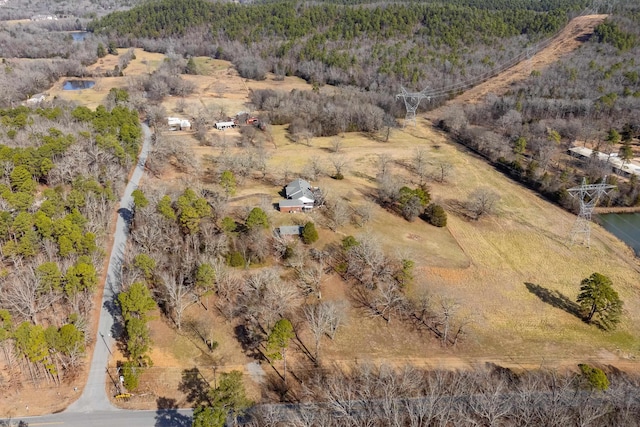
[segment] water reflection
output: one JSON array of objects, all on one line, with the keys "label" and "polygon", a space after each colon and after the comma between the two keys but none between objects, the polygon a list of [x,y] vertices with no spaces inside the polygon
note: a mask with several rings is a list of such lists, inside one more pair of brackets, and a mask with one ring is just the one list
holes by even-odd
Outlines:
[{"label": "water reflection", "polygon": [[80,90],[92,88],[95,84],[95,81],[87,80],[68,80],[63,83],[62,89],[63,87],[63,90]]}]

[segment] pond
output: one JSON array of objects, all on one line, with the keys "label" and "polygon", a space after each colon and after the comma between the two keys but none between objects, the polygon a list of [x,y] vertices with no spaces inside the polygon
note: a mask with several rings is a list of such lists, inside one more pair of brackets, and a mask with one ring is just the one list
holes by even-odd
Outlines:
[{"label": "pond", "polygon": [[626,243],[633,248],[637,256],[640,256],[640,213],[617,213],[613,214],[602,214],[598,215],[599,221],[604,228]]},{"label": "pond", "polygon": [[74,31],[70,33],[74,42],[81,42],[85,40],[85,39],[90,33],[86,31]]},{"label": "pond", "polygon": [[92,88],[95,84],[95,81],[87,80],[68,80],[63,83],[62,89],[65,90],[80,90]]}]

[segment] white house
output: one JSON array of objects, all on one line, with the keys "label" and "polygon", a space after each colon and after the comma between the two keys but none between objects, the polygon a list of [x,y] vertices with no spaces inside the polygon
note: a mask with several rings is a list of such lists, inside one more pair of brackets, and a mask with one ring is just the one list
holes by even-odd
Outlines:
[{"label": "white house", "polygon": [[173,117],[167,117],[167,123],[168,125],[170,130],[189,130],[191,129],[191,125],[190,121],[185,119]]},{"label": "white house", "polygon": [[314,208],[315,196],[313,193],[313,189],[308,181],[299,178],[289,183],[285,188],[285,194],[287,199],[279,202],[279,210],[282,212],[300,212]]}]

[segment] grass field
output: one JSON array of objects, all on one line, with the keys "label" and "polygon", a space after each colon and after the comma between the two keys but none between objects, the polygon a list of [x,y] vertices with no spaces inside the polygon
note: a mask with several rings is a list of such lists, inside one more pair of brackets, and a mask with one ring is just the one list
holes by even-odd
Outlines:
[{"label": "grass field", "polygon": [[[567,239],[575,217],[507,178],[422,122],[418,127],[394,131],[388,143],[379,142],[365,135],[346,134],[339,156],[349,159],[345,180],[337,181],[326,176],[314,183],[326,189],[332,197],[341,197],[356,205],[369,199],[373,190],[377,156],[384,153],[394,157],[393,174],[413,179],[405,166],[418,146],[429,152],[429,161],[446,160],[454,165],[453,176],[445,183],[429,182],[432,198],[449,209],[449,226],[440,230],[419,220],[409,223],[397,216],[378,208],[372,221],[363,229],[349,224],[322,240],[339,239],[348,234],[368,233],[376,235],[389,250],[402,250],[414,259],[420,272],[413,290],[416,294],[424,292],[458,300],[473,322],[466,344],[449,353],[468,360],[491,358],[508,363],[538,365],[544,361],[570,363],[586,359],[597,361],[604,357],[631,361],[639,354],[636,338],[640,332],[637,261],[628,248],[597,225],[593,226],[591,248],[568,245]],[[400,326],[391,327],[378,320],[357,318],[362,315],[353,311],[354,321],[327,351],[336,359],[400,357],[437,358],[446,353],[426,337],[419,337],[410,332],[399,332]],[[579,282],[596,270],[611,277],[625,302],[625,321],[616,333],[606,333],[586,324],[565,310],[545,302],[526,286],[542,292],[558,292],[574,301],[579,289]],[[277,148],[267,146],[270,174],[281,174],[285,168],[292,177],[302,170],[309,157],[316,156],[323,160],[327,174],[332,173],[330,138],[314,138],[310,147],[290,142],[285,136],[285,127],[274,127],[273,133]],[[488,186],[498,190],[502,197],[496,214],[475,222],[459,211],[470,192],[478,186]],[[249,180],[239,190],[238,195],[272,194],[271,202],[277,202],[280,188]],[[214,155],[219,148],[197,146],[195,140],[183,135],[184,144],[194,146],[197,156]],[[275,224],[305,222],[305,217],[292,220],[291,215],[272,212]],[[390,334],[397,340],[397,344],[389,345]]]}]

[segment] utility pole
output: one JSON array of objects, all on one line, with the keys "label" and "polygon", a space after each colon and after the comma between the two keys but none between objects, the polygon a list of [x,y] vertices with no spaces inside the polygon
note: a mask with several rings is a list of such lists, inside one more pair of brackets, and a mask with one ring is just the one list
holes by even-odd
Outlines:
[{"label": "utility pole", "polygon": [[401,86],[401,93],[396,95],[396,99],[402,98],[404,101],[406,109],[406,114],[405,118],[404,127],[410,122],[415,126],[417,125],[416,120],[416,112],[421,100],[425,98],[430,101],[432,96],[427,92],[427,88],[426,88],[419,92],[408,92],[405,88]]},{"label": "utility pole", "polygon": [[583,236],[582,241],[590,248],[590,224],[592,214],[599,200],[603,195],[607,195],[613,189],[617,187],[606,183],[606,175],[601,184],[586,184],[586,178],[583,178],[582,185],[578,187],[574,187],[567,190],[571,196],[577,199],[580,204],[580,212],[577,219],[572,228],[571,233],[571,244],[575,243],[579,236]]}]

